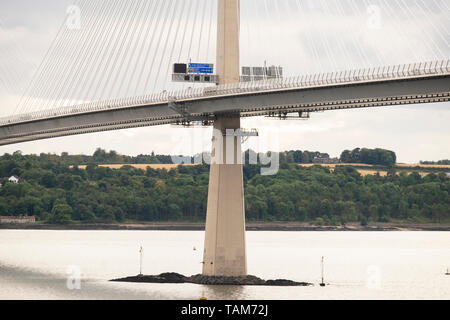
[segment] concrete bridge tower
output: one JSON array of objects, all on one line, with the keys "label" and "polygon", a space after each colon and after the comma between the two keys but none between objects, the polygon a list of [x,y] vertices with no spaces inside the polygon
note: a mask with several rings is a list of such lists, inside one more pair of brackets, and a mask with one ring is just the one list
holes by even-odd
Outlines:
[{"label": "concrete bridge tower", "polygon": [[[227,130],[231,132],[240,128],[240,114],[218,116],[214,124],[213,146],[208,195],[207,211],[203,265],[203,274],[210,276],[243,276],[247,275],[244,196],[242,155],[241,148],[241,137],[226,135]],[[219,77],[219,85],[240,82],[239,36],[240,30],[240,0],[218,0],[217,65],[217,73]]]}]

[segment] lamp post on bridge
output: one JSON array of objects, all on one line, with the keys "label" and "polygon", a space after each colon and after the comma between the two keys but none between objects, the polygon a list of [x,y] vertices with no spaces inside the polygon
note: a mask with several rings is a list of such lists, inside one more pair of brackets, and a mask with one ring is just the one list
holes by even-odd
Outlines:
[{"label": "lamp post on bridge", "polygon": [[[203,265],[203,275],[210,276],[247,276],[247,266],[245,232],[245,219],[243,173],[241,142],[241,137],[237,135],[232,137],[226,136],[226,131],[240,129],[240,114],[228,114],[226,115],[218,115],[214,123],[215,132],[221,132],[223,139],[213,139],[212,160],[219,154],[223,162],[214,163],[214,159],[211,161],[209,182]],[[219,85],[240,82],[239,34],[240,28],[240,0],[218,0],[217,62],[217,72],[219,79]]]}]

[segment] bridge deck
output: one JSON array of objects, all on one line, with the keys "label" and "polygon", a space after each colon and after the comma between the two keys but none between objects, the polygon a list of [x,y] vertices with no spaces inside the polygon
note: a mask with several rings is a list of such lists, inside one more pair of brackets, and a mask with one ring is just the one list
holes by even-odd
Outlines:
[{"label": "bridge deck", "polygon": [[[444,66],[432,68],[409,71],[401,75],[398,71],[380,75],[367,77],[367,71],[354,72],[338,80],[330,76],[316,76],[292,78],[282,81],[268,81],[249,83],[241,83],[189,91],[164,93],[154,96],[87,104],[0,119],[0,145],[5,145],[48,138],[120,129],[176,123],[185,120],[187,115],[194,118],[211,118],[218,114],[231,113],[238,113],[243,117],[268,115],[273,113],[301,111],[310,112],[344,109],[450,101],[450,70],[447,62]],[[177,106],[184,112],[179,112],[173,105]]]}]

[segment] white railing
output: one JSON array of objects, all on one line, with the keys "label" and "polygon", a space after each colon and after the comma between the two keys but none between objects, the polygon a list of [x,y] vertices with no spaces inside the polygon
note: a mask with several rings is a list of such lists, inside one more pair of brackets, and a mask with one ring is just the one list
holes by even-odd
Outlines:
[{"label": "white railing", "polygon": [[73,106],[46,110],[0,118],[0,126],[69,115],[113,109],[127,108],[133,106],[167,103],[171,101],[199,99],[220,96],[234,95],[267,91],[328,86],[332,85],[361,83],[375,81],[407,79],[432,75],[450,75],[450,59],[445,60],[401,65],[346,71],[306,75],[287,78],[219,85],[214,87],[192,89],[192,88],[180,91],[166,91],[155,94],[137,97],[123,98],[104,101],[96,101]]}]

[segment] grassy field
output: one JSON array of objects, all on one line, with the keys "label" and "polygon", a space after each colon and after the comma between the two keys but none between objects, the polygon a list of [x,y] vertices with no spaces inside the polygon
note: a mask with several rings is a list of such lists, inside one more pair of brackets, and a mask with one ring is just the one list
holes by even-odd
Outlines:
[{"label": "grassy field", "polygon": [[[387,171],[370,170],[358,169],[356,170],[363,176],[372,175],[376,175],[377,173],[378,172],[380,176],[387,176]],[[416,172],[417,172],[423,177],[431,173],[431,172],[414,171]],[[413,171],[401,170],[406,172],[409,174],[413,172]]]},{"label": "grassy field", "polygon": [[[414,168],[418,167],[424,169],[448,169],[450,172],[450,165],[435,165],[413,164],[408,164],[398,163],[397,162],[396,167],[403,168]],[[362,167],[366,167],[370,168],[375,166],[372,165],[359,163],[340,163],[338,164],[319,164],[322,166],[327,167],[334,168],[337,166],[343,166]],[[301,166],[306,167],[310,167],[315,165],[317,164],[298,164]]]},{"label": "grassy field", "polygon": [[[337,166],[345,166],[356,167],[356,169],[362,176],[373,175],[378,173],[382,176],[386,176],[388,172],[385,170],[380,170],[371,165],[366,164],[354,163],[344,163],[340,164],[319,164],[332,170]],[[406,170],[409,169],[418,168],[426,170],[427,169],[449,169],[442,171],[450,172],[450,165],[433,165],[411,164],[396,164],[397,169],[407,169],[405,170],[400,170],[406,172],[409,174],[414,171],[419,173],[421,176],[425,176],[431,173],[431,172],[412,170]],[[171,170],[176,168],[179,166],[175,164],[103,164],[99,167],[107,167],[113,169],[119,169],[124,166],[127,165],[135,168],[144,170],[148,167],[156,170],[161,169]],[[317,164],[299,164],[299,166],[306,167],[311,167]],[[85,169],[87,165],[80,165],[79,168],[81,169]]]},{"label": "grassy field", "polygon": [[[119,169],[124,166],[130,166],[135,168],[138,169],[146,170],[147,167],[149,167],[156,170],[161,169],[171,170],[178,167],[178,165],[176,164],[101,164],[103,165],[99,165],[99,167],[107,167],[113,169]],[[86,165],[80,165],[79,168],[84,170],[85,168],[86,170]],[[189,163],[188,166],[190,166]]]},{"label": "grassy field", "polygon": [[434,165],[416,164],[405,164],[399,163],[395,165],[398,167],[412,168],[417,167],[428,169],[432,169],[436,168],[443,169],[448,169],[450,172],[450,165]]},{"label": "grassy field", "polygon": [[367,168],[373,167],[372,165],[359,163],[347,163],[329,164],[317,164],[311,163],[313,164],[299,164],[299,166],[306,167],[311,167],[317,165],[319,165],[330,168],[334,168],[337,166],[349,166],[356,167],[354,166],[361,167],[369,167]]},{"label": "grassy field", "polygon": [[[386,170],[381,170],[372,165],[356,163],[342,163],[340,164],[319,164],[322,166],[330,168],[330,170],[334,170],[335,166],[345,166],[356,167],[356,170],[363,176],[380,174],[380,176],[386,176],[389,172]],[[426,171],[410,170],[418,168],[424,170],[437,169],[448,169],[441,172],[450,172],[450,165],[433,165],[411,164],[404,164],[400,163],[396,164],[397,174],[399,169],[404,172],[408,174],[415,172],[419,173],[423,177],[431,173],[430,171]],[[299,164],[300,166],[305,167],[310,167],[316,164]]]}]

